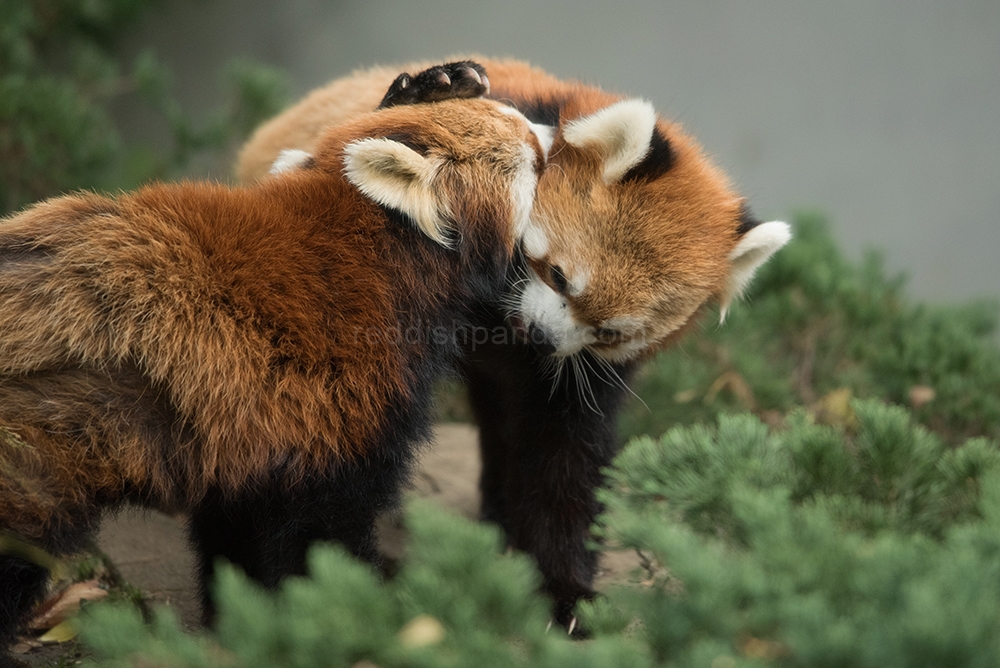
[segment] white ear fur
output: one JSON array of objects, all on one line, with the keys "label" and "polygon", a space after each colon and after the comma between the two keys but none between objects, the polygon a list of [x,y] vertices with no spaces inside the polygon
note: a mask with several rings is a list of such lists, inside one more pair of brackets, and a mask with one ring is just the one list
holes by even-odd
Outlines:
[{"label": "white ear fur", "polygon": [[289,171],[303,166],[312,158],[311,154],[305,151],[297,149],[286,149],[281,151],[273,163],[269,170],[269,174],[274,175]]},{"label": "white ear fur", "polygon": [[563,136],[567,143],[576,147],[597,146],[605,158],[603,177],[604,182],[610,184],[618,181],[648,154],[656,122],[656,112],[649,102],[638,99],[629,99],[617,103],[592,114],[568,123],[563,130]]},{"label": "white ear fur", "polygon": [[528,124],[530,129],[536,136],[542,149],[543,159],[547,161],[555,138],[556,128],[546,125],[537,124],[529,121]]},{"label": "white ear fur", "polygon": [[549,251],[549,241],[548,237],[540,227],[533,223],[529,223],[524,232],[522,239],[524,250],[529,259],[539,260],[543,259]]},{"label": "white ear fur", "polygon": [[352,142],[345,147],[344,166],[347,179],[363,194],[380,204],[399,211],[412,218],[419,230],[436,242],[444,246],[448,246],[446,218],[448,214],[446,205],[436,197],[434,185],[434,177],[439,166],[438,161],[424,157],[401,143],[383,138],[369,138]]},{"label": "white ear fur", "polygon": [[542,125],[531,122],[519,111],[512,107],[502,104],[498,106],[500,112],[510,116],[517,117],[527,124],[529,128],[536,136],[542,149],[543,159],[547,160],[555,137],[556,128],[546,125]]},{"label": "white ear fur", "polygon": [[785,222],[774,221],[760,224],[745,233],[730,254],[731,269],[727,284],[720,301],[720,322],[724,321],[732,300],[743,292],[758,268],[791,239],[790,226]]}]

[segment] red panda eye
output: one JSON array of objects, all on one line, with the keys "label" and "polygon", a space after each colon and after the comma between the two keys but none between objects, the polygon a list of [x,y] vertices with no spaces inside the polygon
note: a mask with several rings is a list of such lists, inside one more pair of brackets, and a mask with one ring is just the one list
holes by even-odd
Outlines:
[{"label": "red panda eye", "polygon": [[622,337],[621,332],[617,330],[608,328],[598,328],[596,334],[597,342],[608,344],[618,342]]},{"label": "red panda eye", "polygon": [[559,266],[552,266],[550,270],[551,278],[552,283],[558,293],[565,294],[568,286],[568,282],[562,270]]}]

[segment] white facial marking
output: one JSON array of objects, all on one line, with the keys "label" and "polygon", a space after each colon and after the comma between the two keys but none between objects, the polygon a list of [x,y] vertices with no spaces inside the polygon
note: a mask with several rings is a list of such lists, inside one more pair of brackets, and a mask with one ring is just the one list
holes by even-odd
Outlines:
[{"label": "white facial marking", "polygon": [[724,321],[732,300],[740,295],[749,283],[757,269],[779,249],[791,239],[791,230],[788,224],[780,221],[773,221],[758,225],[745,233],[730,254],[729,258],[732,265],[729,277],[720,301],[720,322]]},{"label": "white facial marking", "polygon": [[501,113],[521,120],[527,124],[530,122],[520,111],[513,107],[506,104],[498,103],[497,105]]},{"label": "white facial marking", "polygon": [[630,169],[643,160],[649,151],[656,124],[656,112],[649,102],[635,98],[619,102],[592,114],[568,123],[562,133],[567,143],[580,148],[596,146],[604,156],[603,180],[607,184],[618,182]]},{"label": "white facial marking", "polygon": [[542,149],[543,155],[543,159],[547,160],[549,152],[555,137],[556,128],[551,126],[533,123],[524,116],[521,112],[514,108],[507,105],[500,105],[500,111],[504,114],[522,119],[536,136]]},{"label": "white facial marking", "polygon": [[535,168],[536,152],[534,148],[527,144],[522,144],[521,151],[521,161],[517,168],[517,173],[513,181],[511,192],[514,216],[514,235],[516,239],[522,238],[532,226],[530,224],[530,215],[534,202],[537,183],[537,176]]},{"label": "white facial marking", "polygon": [[523,239],[523,244],[525,252],[530,259],[541,260],[547,255],[549,248],[549,241],[547,235],[537,224],[529,223],[525,231]]},{"label": "white facial marking", "polygon": [[574,272],[572,277],[568,277],[568,293],[573,297],[578,297],[584,293],[589,283],[591,272],[589,268],[581,265],[574,268]]},{"label": "white facial marking", "polygon": [[569,356],[579,351],[587,344],[593,342],[593,335],[590,327],[578,325],[573,317],[571,308],[566,300],[531,272],[520,299],[520,311],[526,325],[534,325],[542,329],[556,348],[555,356]]},{"label": "white facial marking", "polygon": [[[567,357],[580,352],[583,348],[601,341],[600,332],[590,325],[576,321],[567,300],[557,293],[531,271],[520,300],[520,315],[528,327],[534,325],[542,329],[549,341],[556,347],[555,357]],[[623,338],[608,345],[591,347],[591,352],[613,362],[626,362],[646,350],[657,341],[648,339],[642,318],[633,316],[619,316],[603,321],[602,327],[620,332]]]},{"label": "white facial marking", "polygon": [[[529,227],[530,217],[530,212],[534,202],[537,179],[535,168],[537,157],[535,149],[527,144],[523,144],[521,150],[521,161],[517,169],[517,174],[512,185],[512,196],[515,218],[514,224],[515,238],[521,238],[526,234]],[[534,132],[533,124],[517,110],[507,105],[497,103],[497,107],[501,113],[517,119],[524,123]],[[543,147],[543,158],[547,156],[547,150]]]},{"label": "white facial marking", "polygon": [[536,136],[541,146],[543,154],[543,159],[547,160],[555,137],[556,128],[547,125],[537,124],[529,121],[529,127]]},{"label": "white facial marking", "polygon": [[606,320],[602,323],[602,327],[618,331],[627,336],[631,336],[642,330],[642,320],[631,316],[617,316]]},{"label": "white facial marking", "polygon": [[601,324],[602,328],[619,332],[623,337],[613,345],[594,349],[594,353],[614,362],[625,362],[647,348],[650,344],[643,327],[643,322],[640,318],[631,316],[617,316],[606,320]]},{"label": "white facial marking", "polygon": [[297,149],[286,149],[281,151],[273,163],[269,170],[269,174],[274,175],[293,170],[302,167],[312,158],[311,154],[305,151]]}]

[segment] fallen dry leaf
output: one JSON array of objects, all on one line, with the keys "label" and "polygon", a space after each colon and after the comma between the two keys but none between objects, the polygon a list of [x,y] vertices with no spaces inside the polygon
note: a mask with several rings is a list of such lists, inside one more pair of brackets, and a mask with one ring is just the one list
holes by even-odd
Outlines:
[{"label": "fallen dry leaf", "polygon": [[81,600],[100,600],[108,595],[108,591],[100,587],[98,580],[94,579],[73,584],[68,587],[53,594],[40,605],[29,625],[29,629],[36,632],[52,629],[60,624],[79,611]]},{"label": "fallen dry leaf", "polygon": [[67,619],[48,630],[48,631],[37,639],[43,643],[62,643],[71,640],[77,636],[78,631],[72,620]]},{"label": "fallen dry leaf", "polygon": [[735,668],[737,664],[735,659],[728,655],[721,655],[714,658],[710,665],[710,668]]}]

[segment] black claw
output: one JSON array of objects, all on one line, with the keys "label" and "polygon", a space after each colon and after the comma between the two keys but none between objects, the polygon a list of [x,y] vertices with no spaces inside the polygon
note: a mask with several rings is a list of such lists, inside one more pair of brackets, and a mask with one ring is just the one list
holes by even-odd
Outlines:
[{"label": "black claw", "polygon": [[380,109],[399,105],[424,103],[452,99],[481,97],[489,92],[489,81],[482,66],[469,60],[432,67],[413,76],[406,73],[400,74],[392,84],[378,107]]}]

